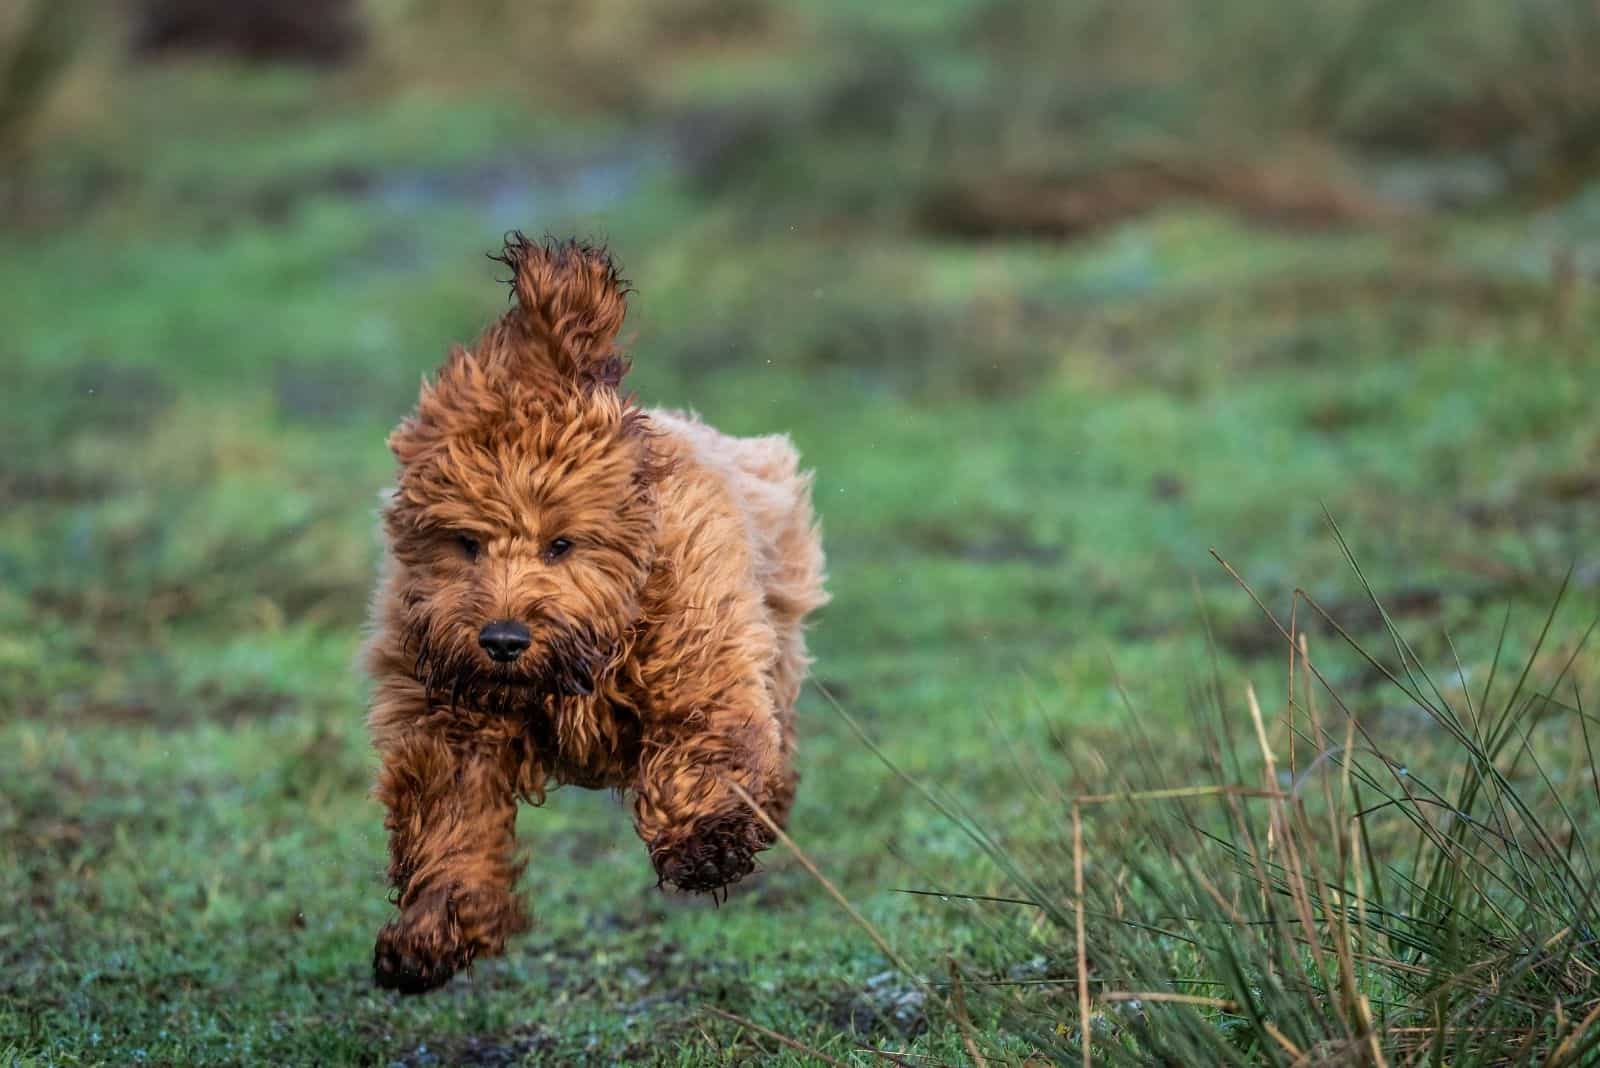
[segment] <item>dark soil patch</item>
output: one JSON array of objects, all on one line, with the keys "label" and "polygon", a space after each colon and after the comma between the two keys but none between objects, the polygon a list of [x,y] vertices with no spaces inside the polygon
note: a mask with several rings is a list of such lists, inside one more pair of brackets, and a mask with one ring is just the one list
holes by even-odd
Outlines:
[{"label": "dark soil patch", "polygon": [[114,488],[114,482],[107,476],[57,469],[31,469],[9,470],[0,467],[0,507],[8,507],[12,505],[48,503],[62,505],[94,500],[107,494]]},{"label": "dark soil patch", "polygon": [[1217,163],[1201,160],[1171,160],[1120,164],[1078,174],[982,174],[955,181],[929,195],[917,211],[921,226],[932,233],[968,238],[1030,237],[1064,239],[1085,236],[1178,202],[1201,202],[1231,210],[1256,223],[1303,228],[1379,225],[1397,220],[1402,212],[1326,162],[1289,158],[1258,163]]},{"label": "dark soil patch", "polygon": [[233,725],[285,715],[297,710],[297,700],[289,695],[267,691],[248,693],[223,692],[213,685],[207,685],[188,695],[162,694],[133,694],[114,700],[87,698],[76,700],[69,694],[59,696],[51,705],[51,713],[76,721],[130,727],[150,726],[167,729],[179,729],[203,722]]},{"label": "dark soil patch", "polygon": [[591,965],[595,949],[592,928],[529,948],[527,960],[535,964],[547,995],[573,1000],[588,997],[615,1007],[623,1016],[624,1032],[649,1036],[613,1046],[573,1046],[574,1036],[554,1034],[533,1024],[498,1034],[480,1034],[420,1045],[395,1062],[418,1068],[440,1065],[501,1066],[526,1063],[618,1064],[643,1062],[659,1051],[667,1037],[684,1031],[699,1005],[727,1001],[737,988],[725,980],[720,961],[685,958],[674,943],[663,942],[603,970]]},{"label": "dark soil patch", "polygon": [[1554,473],[1540,480],[1536,486],[1536,491],[1553,500],[1564,502],[1577,501],[1600,503],[1600,469],[1585,468]]},{"label": "dark soil patch", "polygon": [[1572,512],[1586,506],[1600,506],[1600,468],[1580,467],[1543,474],[1516,487],[1508,494],[1494,498],[1467,502],[1460,511],[1475,528],[1486,531],[1503,530],[1530,532],[1535,528],[1549,525],[1558,528],[1573,527]]},{"label": "dark soil patch", "polygon": [[409,1053],[394,1060],[392,1064],[409,1068],[439,1068],[443,1066],[465,1066],[469,1068],[504,1068],[529,1062],[543,1063],[544,1059],[555,1052],[557,1040],[540,1027],[524,1027],[499,1035],[473,1035],[432,1046],[423,1043]]},{"label": "dark soil patch", "polygon": [[[1218,626],[1214,634],[1219,645],[1241,659],[1254,659],[1267,656],[1286,655],[1288,642],[1270,621],[1257,615],[1245,621]],[[1437,619],[1444,603],[1445,591],[1432,587],[1415,587],[1384,594],[1381,599],[1383,609],[1392,620]],[[1351,636],[1369,635],[1383,627],[1383,612],[1368,599],[1346,598],[1317,604]],[[1297,614],[1297,626],[1301,629],[1331,630],[1316,610],[1302,603]],[[1287,627],[1287,616],[1280,617]]]},{"label": "dark soil patch", "polygon": [[1314,431],[1331,436],[1341,434],[1379,421],[1387,414],[1385,406],[1378,400],[1335,395],[1318,398],[1306,410],[1303,417],[1307,426]]},{"label": "dark soil patch", "polygon": [[[1317,601],[1315,608],[1301,600],[1295,625],[1299,631],[1337,639],[1340,629],[1375,653],[1369,640],[1385,631],[1385,615],[1394,623],[1425,622],[1444,633],[1450,621],[1476,616],[1523,593],[1551,583],[1505,567],[1484,580],[1447,589],[1434,586],[1417,586],[1379,593],[1379,604],[1362,594]],[[1270,621],[1258,615],[1244,620],[1218,625],[1213,633],[1218,645],[1241,659],[1283,656],[1287,651],[1287,641]],[[1360,678],[1345,681],[1352,692],[1378,677],[1370,666],[1360,669]],[[1267,604],[1288,604],[1288,593],[1265,598]],[[1574,572],[1573,583],[1582,589],[1590,575]],[[1287,613],[1279,614],[1279,621],[1288,626]],[[1336,629],[1323,614],[1337,624]]]},{"label": "dark soil patch", "polygon": [[826,1018],[835,1029],[866,1038],[877,1039],[913,1039],[928,1028],[924,993],[897,972],[887,971],[869,978],[862,988],[844,993],[830,1000]]},{"label": "dark soil patch", "polygon": [[1283,275],[1219,286],[1204,284],[1107,301],[1096,307],[1073,307],[1069,316],[1043,308],[1031,315],[1035,335],[1054,328],[1069,338],[1089,339],[1114,354],[1123,370],[1174,376],[1179,383],[1193,379],[1185,361],[1162,361],[1164,350],[1149,343],[1152,339],[1175,336],[1200,324],[1217,323],[1248,310],[1251,324],[1267,324],[1270,335],[1251,344],[1245,326],[1231,326],[1244,367],[1324,366],[1344,352],[1335,328],[1346,314],[1383,315],[1397,336],[1468,337],[1477,329],[1503,330],[1507,321],[1535,313],[1549,314],[1553,288],[1537,280],[1464,270],[1446,262],[1436,266],[1343,273]]},{"label": "dark soil patch", "polygon": [[59,867],[86,845],[99,840],[109,841],[109,832],[97,834],[97,828],[75,812],[96,787],[77,769],[62,764],[50,770],[48,787],[43,790],[37,788],[9,797],[0,797],[0,840],[38,860],[31,870],[36,877],[44,878],[46,868]]},{"label": "dark soil patch", "polygon": [[1151,494],[1156,500],[1171,501],[1180,500],[1185,497],[1187,490],[1186,483],[1177,475],[1169,473],[1158,473],[1151,478]]},{"label": "dark soil patch", "polygon": [[930,555],[951,557],[983,564],[1022,562],[1043,566],[1059,563],[1066,554],[1065,546],[1038,541],[1018,522],[1006,518],[994,521],[974,523],[970,529],[957,529],[947,524],[931,522],[913,524],[902,528],[901,533],[906,543]]},{"label": "dark soil patch", "polygon": [[288,60],[333,65],[354,56],[365,38],[358,0],[226,0],[144,0],[135,7],[133,45],[136,52],[151,54],[175,52],[215,52],[257,62]]},{"label": "dark soil patch", "polygon": [[98,886],[89,878],[62,886],[57,879],[67,869],[87,871],[116,846],[119,825],[126,823],[123,815],[133,803],[131,787],[98,774],[95,768],[58,764],[48,769],[0,784],[0,851],[23,858],[21,873],[27,887],[28,903],[43,917],[58,911],[64,896],[74,895],[89,905],[98,900]]}]

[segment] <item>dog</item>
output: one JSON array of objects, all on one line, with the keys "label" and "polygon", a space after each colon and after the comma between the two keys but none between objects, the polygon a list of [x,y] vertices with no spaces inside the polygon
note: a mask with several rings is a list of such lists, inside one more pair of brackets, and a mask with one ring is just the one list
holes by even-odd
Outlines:
[{"label": "dog", "polygon": [[738,438],[720,433],[691,414],[641,408],[621,387],[630,362],[616,347],[630,289],[603,248],[511,235],[497,259],[511,271],[512,304],[469,348],[455,347],[388,441],[399,471],[380,513],[385,550],[364,660],[373,684],[368,724],[381,763],[374,792],[386,809],[391,897],[399,912],[377,935],[373,971],[378,985],[408,993],[432,991],[474,960],[495,955],[529,922],[513,888],[523,867],[513,833],[519,800],[538,805],[556,784],[614,789],[626,798],[660,884],[715,895],[754,870],[754,859],[776,836],[737,792],[741,789],[780,827],[796,794],[794,707],[808,666],[804,621],[827,600],[820,533],[811,502],[811,479],[786,436]]}]

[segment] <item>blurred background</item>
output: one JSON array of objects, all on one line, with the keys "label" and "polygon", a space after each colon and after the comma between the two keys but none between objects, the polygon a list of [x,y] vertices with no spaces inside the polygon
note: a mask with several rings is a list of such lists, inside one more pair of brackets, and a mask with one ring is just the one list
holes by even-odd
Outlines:
[{"label": "blurred background", "polygon": [[[1148,726],[1179,722],[1190,671],[1213,656],[1282,691],[1281,643],[1207,552],[1217,548],[1277,611],[1302,584],[1359,634],[1380,625],[1326,520],[1336,519],[1395,621],[1436,654],[1448,629],[1469,665],[1492,654],[1506,610],[1534,625],[1570,568],[1569,610],[1600,608],[1600,433],[1594,280],[1600,269],[1600,5],[1588,0],[936,0],[908,4],[809,0],[229,0],[8,0],[0,14],[0,900],[0,1059],[21,1063],[702,1063],[766,1048],[695,1011],[715,1002],[832,1049],[939,1042],[920,1001],[797,866],[784,858],[722,909],[660,895],[625,816],[609,797],[563,793],[521,820],[536,931],[434,998],[400,1004],[369,989],[370,939],[389,911],[355,655],[376,560],[375,499],[392,470],[383,439],[452,342],[470,340],[506,303],[490,252],[509,228],[606,240],[636,286],[625,331],[645,403],[692,407],[730,433],[791,432],[816,475],[835,599],[813,631],[818,677],[910,775],[945,787],[1002,829],[1026,814],[1008,751],[1084,738],[1100,756],[1070,763],[1086,782],[1115,762],[1131,690]],[[927,809],[811,693],[795,837],[893,939],[936,956],[980,944],[980,924],[892,890],[937,884],[998,892],[976,848]],[[1361,707],[1395,732],[1415,727],[1374,696]],[[1360,701],[1371,670],[1330,662]]]}]

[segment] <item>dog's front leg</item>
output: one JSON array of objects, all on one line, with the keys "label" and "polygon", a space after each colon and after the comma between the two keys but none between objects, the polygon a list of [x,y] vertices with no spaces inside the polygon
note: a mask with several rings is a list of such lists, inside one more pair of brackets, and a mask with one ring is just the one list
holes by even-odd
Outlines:
[{"label": "dog's front leg", "polygon": [[764,684],[754,678],[715,695],[715,699],[679,711],[653,723],[646,732],[639,775],[634,787],[634,816],[639,835],[648,845],[653,865],[662,881],[691,892],[717,891],[753,871],[755,854],[772,844],[773,833],[728,784],[736,783],[782,826],[793,794],[793,777],[780,725]]},{"label": "dog's front leg", "polygon": [[374,973],[377,984],[409,994],[435,989],[476,958],[500,953],[507,937],[526,926],[525,916],[512,890],[521,866],[515,858],[516,799],[505,753],[493,742],[453,742],[420,726],[384,738],[379,746],[383,761],[376,792],[388,810],[385,824],[390,836],[390,877],[400,914],[379,932],[374,955]]}]

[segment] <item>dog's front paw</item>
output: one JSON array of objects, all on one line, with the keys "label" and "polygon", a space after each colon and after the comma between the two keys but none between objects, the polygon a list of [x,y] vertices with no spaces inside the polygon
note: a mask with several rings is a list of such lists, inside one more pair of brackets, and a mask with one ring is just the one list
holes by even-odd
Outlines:
[{"label": "dog's front paw", "polygon": [[714,892],[742,879],[753,871],[755,854],[771,844],[772,836],[765,826],[748,813],[708,818],[696,824],[686,833],[652,846],[651,859],[661,881],[688,892]]},{"label": "dog's front paw", "polygon": [[379,933],[375,947],[373,965],[375,982],[379,987],[396,990],[403,994],[421,994],[439,988],[474,958],[471,947],[465,942],[447,902],[415,904],[398,918],[388,923]]}]

